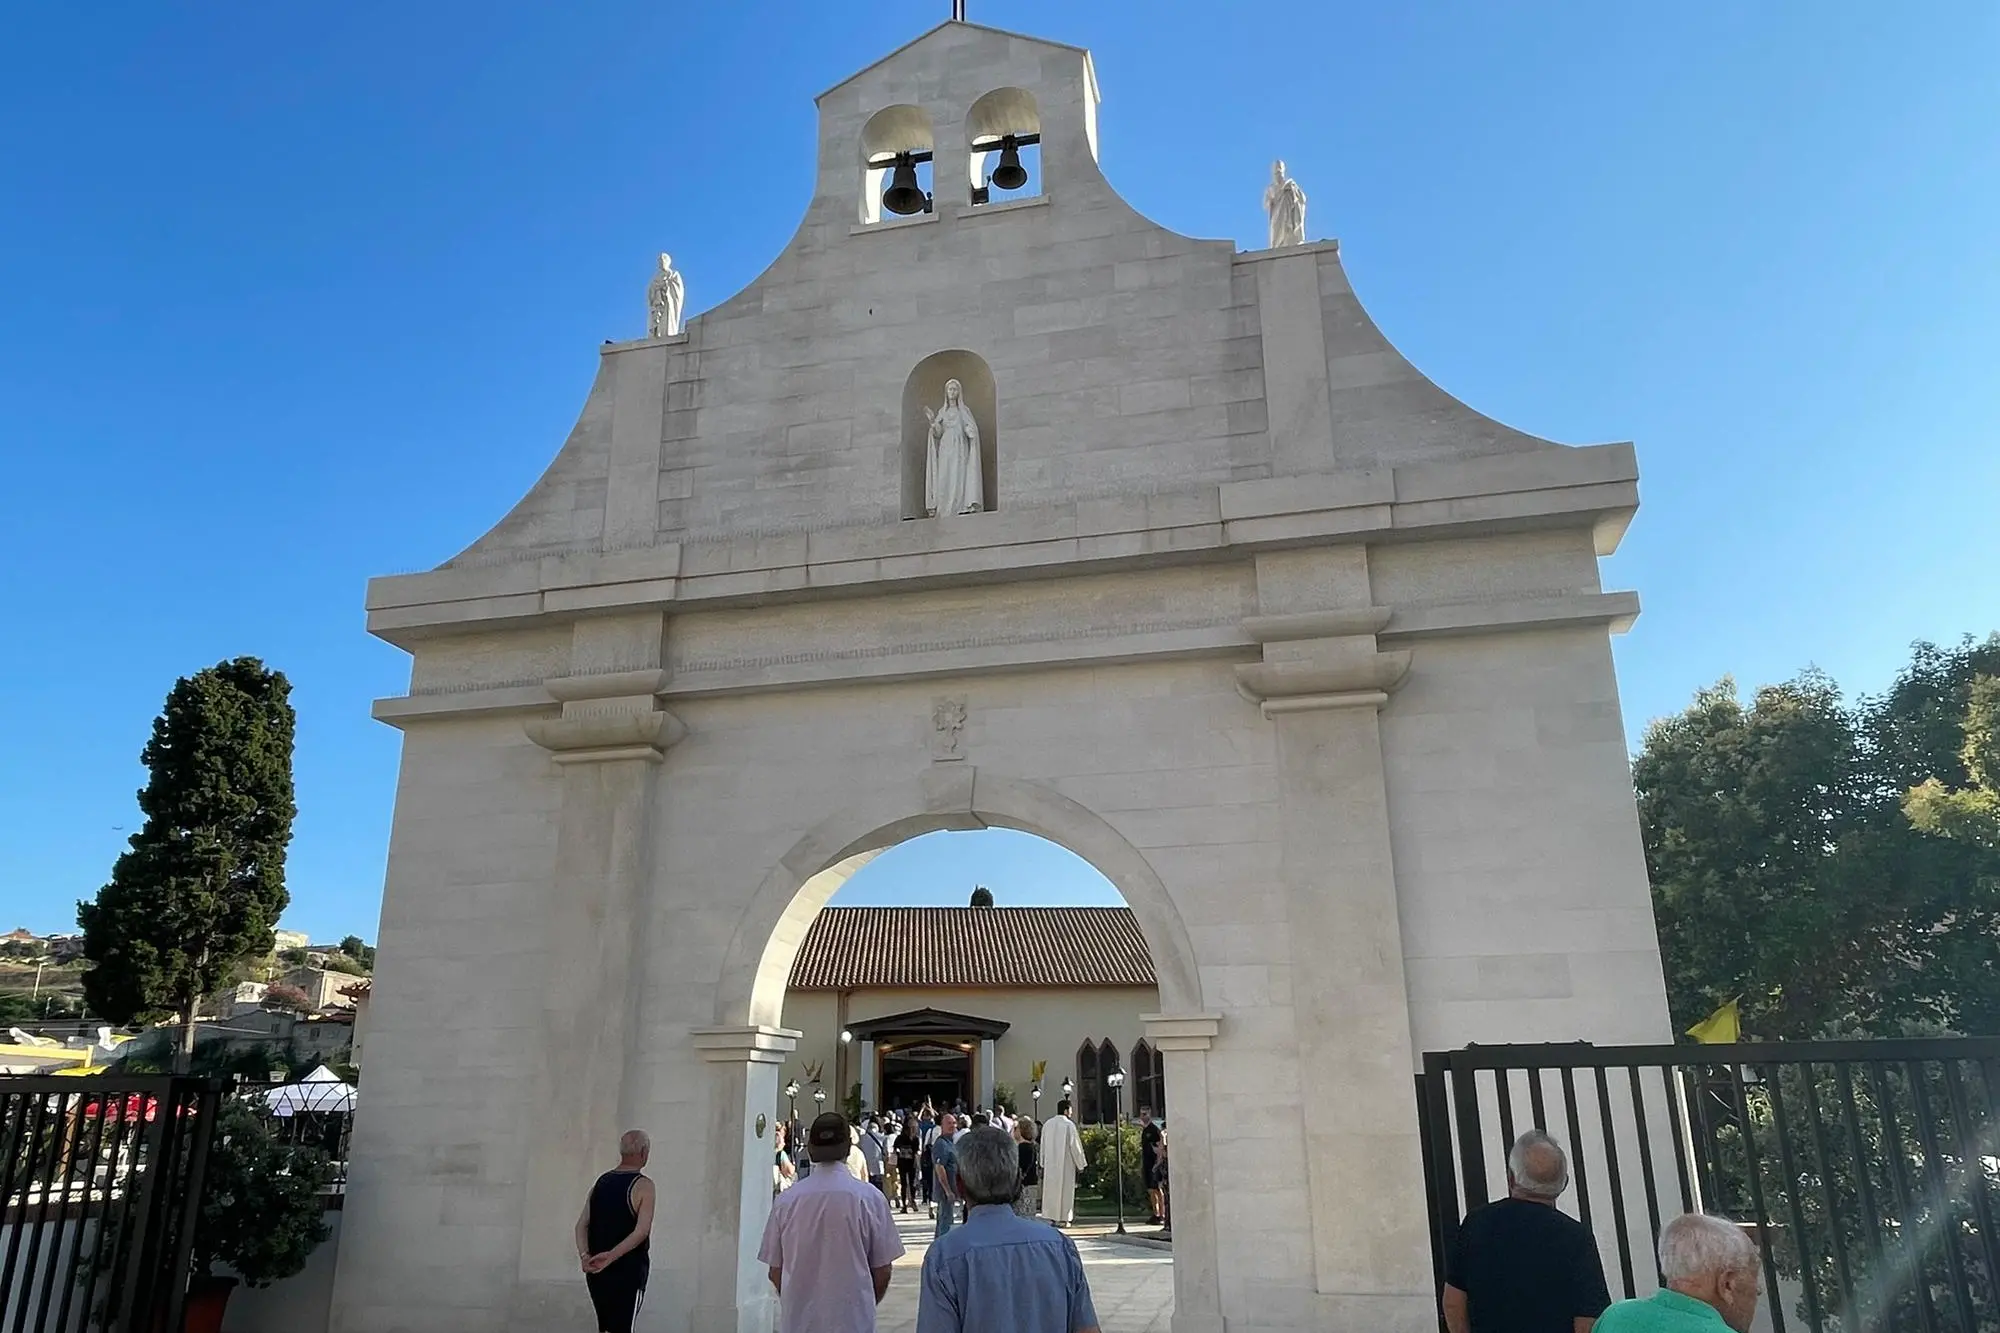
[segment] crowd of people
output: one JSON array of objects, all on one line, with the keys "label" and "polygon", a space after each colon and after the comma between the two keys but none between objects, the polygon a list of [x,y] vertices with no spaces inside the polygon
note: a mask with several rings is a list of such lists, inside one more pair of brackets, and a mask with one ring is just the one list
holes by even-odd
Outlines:
[{"label": "crowd of people", "polygon": [[[958,1112],[926,1107],[853,1125],[839,1112],[820,1113],[802,1133],[796,1124],[779,1127],[773,1205],[757,1256],[780,1300],[781,1333],[871,1333],[896,1260],[905,1253],[894,1216],[921,1208],[937,1221],[920,1276],[917,1333],[1098,1333],[1098,1321],[1079,1251],[1059,1228],[1070,1224],[1076,1174],[1085,1164],[1066,1100],[1046,1124],[975,1108],[961,1125]],[[1675,1217],[1659,1230],[1660,1287],[1651,1297],[1611,1303],[1596,1241],[1590,1229],[1555,1206],[1570,1184],[1567,1157],[1550,1135],[1533,1129],[1514,1142],[1507,1157],[1508,1196],[1465,1217],[1447,1260],[1441,1307],[1450,1333],[1749,1333],[1761,1292],[1758,1249],[1738,1225],[1703,1213]],[[651,1144],[640,1130],[621,1137],[618,1166],[594,1183],[575,1228],[577,1250],[602,1333],[629,1333],[645,1290],[655,1190],[644,1172]],[[1166,1210],[1166,1134],[1161,1128],[1147,1177],[1149,1192],[1157,1178]]]},{"label": "crowd of people", "polygon": [[[1076,1177],[1088,1164],[1079,1130],[1071,1117],[1071,1102],[1059,1100],[1054,1117],[1039,1125],[1031,1116],[1011,1114],[1005,1106],[941,1109],[928,1100],[920,1106],[881,1113],[866,1112],[850,1129],[850,1150],[842,1164],[853,1177],[878,1189],[896,1214],[921,1214],[936,1221],[940,1237],[967,1216],[967,1205],[956,1189],[953,1161],[956,1145],[975,1128],[995,1128],[1010,1137],[1018,1162],[1019,1192],[1010,1205],[1022,1218],[1040,1218],[1062,1228],[1073,1225]],[[1139,1162],[1153,1225],[1170,1226],[1168,1140],[1165,1125],[1154,1118],[1150,1106],[1138,1109]],[[795,1122],[779,1126],[773,1162],[773,1191],[779,1195],[810,1175],[814,1164],[802,1128]]]}]

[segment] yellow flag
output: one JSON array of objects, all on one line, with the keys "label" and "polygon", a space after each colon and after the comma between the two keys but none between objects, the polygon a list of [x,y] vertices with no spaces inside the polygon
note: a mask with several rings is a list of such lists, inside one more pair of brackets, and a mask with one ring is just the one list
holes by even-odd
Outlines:
[{"label": "yellow flag", "polygon": [[1046,1060],[1034,1062],[1031,1073],[1031,1081],[1038,1084],[1042,1080],[1046,1067]]},{"label": "yellow flag", "polygon": [[1724,1003],[1705,1019],[1686,1030],[1686,1034],[1703,1044],[1734,1044],[1740,1040],[1740,1012],[1738,996]]}]

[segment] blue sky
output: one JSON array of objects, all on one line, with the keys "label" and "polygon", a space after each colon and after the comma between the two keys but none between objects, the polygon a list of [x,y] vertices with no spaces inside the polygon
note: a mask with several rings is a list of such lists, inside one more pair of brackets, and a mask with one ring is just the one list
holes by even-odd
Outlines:
[{"label": "blue sky", "polygon": [[[292,923],[321,936],[374,933],[399,741],[367,708],[406,684],[406,659],[361,632],[364,579],[437,564],[498,519],[540,471],[574,421],[603,339],[637,335],[652,254],[670,249],[688,276],[691,313],[753,279],[791,234],[811,186],[814,95],[946,16],[947,0],[826,4],[170,5],[17,5],[0,24],[0,578],[10,633],[0,663],[11,723],[0,757],[0,927],[66,928],[136,825],[137,751],[172,679],[228,655],[259,654],[291,675],[300,716]],[[1102,157],[1110,178],[1143,212],[1184,233],[1256,243],[1267,162],[1283,155],[1311,197],[1310,232],[1340,237],[1356,289],[1391,339],[1445,388],[1497,418],[1562,442],[1637,441],[1645,506],[1605,581],[1640,590],[1647,612],[1617,650],[1631,733],[1725,672],[1759,683],[1815,662],[1857,691],[1884,686],[1912,641],[1999,629],[2000,211],[2000,11],[1986,3],[1553,4],[972,3],[972,18],[1091,47],[1103,88]],[[884,856],[853,891],[956,903],[982,878],[1008,902],[1087,893],[1067,855],[945,836]]]}]

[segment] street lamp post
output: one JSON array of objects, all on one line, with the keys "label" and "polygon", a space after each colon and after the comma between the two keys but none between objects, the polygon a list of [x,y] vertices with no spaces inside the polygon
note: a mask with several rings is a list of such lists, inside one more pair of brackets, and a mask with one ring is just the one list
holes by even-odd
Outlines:
[{"label": "street lamp post", "polygon": [[799,1083],[794,1079],[789,1081],[782,1091],[788,1098],[789,1104],[788,1123],[795,1123],[797,1118],[796,1109],[796,1102],[800,1087]]},{"label": "street lamp post", "polygon": [[1042,1092],[1039,1082],[1031,1086],[1031,1097],[1033,1104],[1033,1110],[1032,1117],[1039,1127],[1041,1118],[1039,1114],[1039,1102]]},{"label": "street lamp post", "polygon": [[1114,1069],[1104,1077],[1114,1103],[1114,1173],[1117,1183],[1118,1220],[1115,1234],[1126,1234],[1124,1211],[1122,1145],[1122,1102],[1121,1089],[1126,1077],[1122,1070]]}]

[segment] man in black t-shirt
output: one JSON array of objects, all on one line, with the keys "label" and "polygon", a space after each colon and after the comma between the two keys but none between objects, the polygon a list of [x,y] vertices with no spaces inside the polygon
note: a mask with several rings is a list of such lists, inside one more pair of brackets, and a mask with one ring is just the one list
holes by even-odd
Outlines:
[{"label": "man in black t-shirt", "polygon": [[1508,1154],[1509,1197],[1473,1211],[1464,1221],[1448,1260],[1443,1305],[1448,1333],[1588,1333],[1610,1302],[1599,1254],[1591,1230],[1554,1207],[1570,1180],[1563,1150],[1541,1130],[1530,1130],[1519,1137]]},{"label": "man in black t-shirt", "polygon": [[1158,1225],[1164,1221],[1162,1194],[1158,1178],[1158,1148],[1162,1133],[1162,1126],[1154,1121],[1151,1106],[1139,1106],[1138,1111],[1140,1126],[1140,1155],[1144,1185],[1148,1193],[1152,1224]]}]

